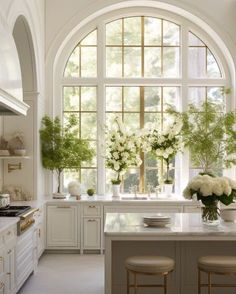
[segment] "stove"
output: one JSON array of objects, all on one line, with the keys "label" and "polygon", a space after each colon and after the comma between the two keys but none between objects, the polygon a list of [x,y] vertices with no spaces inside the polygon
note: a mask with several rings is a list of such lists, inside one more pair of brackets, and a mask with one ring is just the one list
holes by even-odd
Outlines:
[{"label": "stove", "polygon": [[31,207],[29,206],[8,206],[7,208],[1,209],[0,210],[0,218],[1,216],[4,217],[15,217],[19,216],[27,211],[31,209]]},{"label": "stove", "polygon": [[0,217],[19,217],[20,219],[17,224],[17,234],[20,235],[22,234],[33,225],[35,221],[34,218],[34,213],[39,209],[34,209],[29,206],[8,206],[10,207],[0,209]]}]

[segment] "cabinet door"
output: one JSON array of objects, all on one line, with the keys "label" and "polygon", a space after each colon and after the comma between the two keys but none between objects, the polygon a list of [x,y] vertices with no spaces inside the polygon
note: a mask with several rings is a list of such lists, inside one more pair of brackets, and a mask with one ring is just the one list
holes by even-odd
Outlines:
[{"label": "cabinet door", "polygon": [[83,221],[83,249],[100,249],[101,245],[101,219],[99,218],[84,218]]},{"label": "cabinet door", "polygon": [[77,219],[78,221],[77,214],[77,206],[48,206],[47,209],[47,247],[78,247],[78,235],[77,226],[78,228]]},{"label": "cabinet door", "polygon": [[6,293],[12,293],[15,287],[15,270],[14,272],[15,266],[15,261],[14,257],[15,253],[14,252],[14,248],[7,248],[5,256],[5,270],[6,274],[5,285],[5,289]]},{"label": "cabinet door", "polygon": [[45,224],[42,223],[38,224],[37,229],[37,258],[41,258],[40,257],[42,254],[44,250],[44,225]]}]

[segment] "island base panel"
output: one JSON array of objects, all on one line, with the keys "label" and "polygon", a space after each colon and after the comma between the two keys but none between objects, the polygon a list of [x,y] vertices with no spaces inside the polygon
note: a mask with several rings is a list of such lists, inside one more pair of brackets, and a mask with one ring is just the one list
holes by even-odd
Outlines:
[{"label": "island base panel", "polygon": [[[112,294],[126,293],[126,280],[125,259],[130,256],[139,255],[163,255],[174,259],[176,263],[175,266],[175,271],[168,276],[168,294],[197,294],[197,263],[198,257],[206,255],[236,255],[236,241],[140,241],[134,240],[136,241],[112,241]],[[163,278],[159,276],[145,276],[141,275],[137,277],[139,283],[163,283]],[[212,281],[218,283],[236,283],[236,276],[227,276],[213,275]],[[151,288],[138,288],[138,294],[153,294],[162,293],[163,289]],[[213,294],[235,294],[235,288],[213,288]],[[202,281],[206,283],[206,275],[202,274],[203,278]],[[202,293],[207,293],[207,289],[202,289]]]}]

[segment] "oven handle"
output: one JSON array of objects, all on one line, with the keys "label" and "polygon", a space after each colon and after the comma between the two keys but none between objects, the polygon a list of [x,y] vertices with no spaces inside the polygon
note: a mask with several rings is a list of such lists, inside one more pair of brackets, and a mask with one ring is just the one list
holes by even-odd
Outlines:
[{"label": "oven handle", "polygon": [[39,208],[35,208],[35,209],[28,210],[30,211],[20,216],[20,219],[23,220],[24,220],[29,216],[33,214],[38,211],[39,211]]}]

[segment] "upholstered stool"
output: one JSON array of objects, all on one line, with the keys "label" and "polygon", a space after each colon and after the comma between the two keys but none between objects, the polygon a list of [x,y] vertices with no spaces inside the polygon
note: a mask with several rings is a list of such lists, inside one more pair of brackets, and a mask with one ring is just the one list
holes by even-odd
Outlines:
[{"label": "upholstered stool", "polygon": [[[201,288],[204,287],[208,287],[208,294],[211,294],[211,288],[214,287],[236,287],[236,284],[213,284],[211,280],[211,276],[212,274],[221,275],[236,275],[236,256],[203,256],[205,257],[200,257],[198,261],[198,294],[201,294]],[[201,281],[201,272],[204,272],[208,274],[208,281],[206,284],[202,284]]]},{"label": "upholstered stool", "polygon": [[[167,257],[161,256],[133,256],[128,258],[125,262],[125,266],[127,271],[127,294],[130,294],[129,290],[131,287],[134,288],[134,293],[136,294],[137,292],[137,288],[142,287],[159,287],[164,288],[164,294],[168,293],[167,292],[167,274],[174,270],[174,267],[175,263],[173,259]],[[162,275],[164,278],[164,283],[162,284],[145,284],[145,285],[137,283],[137,276],[138,274],[143,275]],[[130,284],[129,278],[131,277],[129,275],[131,272],[134,276],[134,284]]]}]

